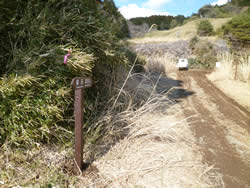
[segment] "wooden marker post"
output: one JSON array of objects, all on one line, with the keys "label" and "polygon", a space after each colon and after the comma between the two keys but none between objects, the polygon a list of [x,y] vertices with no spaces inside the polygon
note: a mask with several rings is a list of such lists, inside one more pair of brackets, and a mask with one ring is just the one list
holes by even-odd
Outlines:
[{"label": "wooden marker post", "polygon": [[237,59],[236,63],[235,68],[234,80],[237,80],[238,69],[239,61]]},{"label": "wooden marker post", "polygon": [[91,78],[77,77],[72,80],[71,84],[73,87],[75,91],[74,111],[75,123],[75,159],[78,166],[82,171],[83,165],[83,148],[84,144],[83,139],[83,111],[84,105],[83,107],[84,95],[84,88],[87,88],[92,86],[92,80]]}]

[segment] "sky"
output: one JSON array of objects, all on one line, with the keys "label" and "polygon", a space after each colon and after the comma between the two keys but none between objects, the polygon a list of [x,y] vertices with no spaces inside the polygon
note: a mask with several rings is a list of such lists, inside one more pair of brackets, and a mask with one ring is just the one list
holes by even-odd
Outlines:
[{"label": "sky", "polygon": [[221,5],[225,4],[228,0],[114,0],[115,3],[122,15],[127,19],[129,19],[135,17],[144,17],[154,15],[170,15],[174,16],[179,15],[189,16],[193,13],[197,13],[199,9],[203,6],[207,4],[216,5]]}]

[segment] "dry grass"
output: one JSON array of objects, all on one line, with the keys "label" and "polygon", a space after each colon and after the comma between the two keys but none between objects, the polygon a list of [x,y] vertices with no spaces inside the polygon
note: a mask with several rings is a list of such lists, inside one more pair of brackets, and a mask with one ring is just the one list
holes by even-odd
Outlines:
[{"label": "dry grass", "polygon": [[[155,31],[147,34],[143,37],[139,38],[136,38],[129,40],[131,43],[140,43],[145,42],[143,43],[160,42],[169,42],[181,40],[189,40],[195,36],[196,36],[196,26],[199,22],[201,20],[197,20],[189,22],[188,23],[182,26],[177,27],[173,29],[165,31]],[[223,18],[219,19],[208,19],[212,24],[215,30],[219,28],[225,23],[231,19],[229,18]],[[216,37],[203,37],[211,40],[216,40]]]},{"label": "dry grass", "polygon": [[97,170],[93,171],[91,167],[86,177],[82,178],[85,187],[223,187],[223,183],[221,175],[213,167],[203,163],[201,153],[198,152],[200,148],[197,145],[193,134],[185,119],[181,120],[183,116],[181,108],[176,105],[169,108],[167,96],[158,94],[153,92],[143,106],[134,111],[128,109],[127,111],[122,113],[120,117],[129,124],[123,130],[129,130],[127,136],[113,147],[101,158],[92,164]]},{"label": "dry grass", "polygon": [[47,146],[37,145],[37,148],[27,149],[10,149],[7,145],[3,145],[0,149],[0,187],[6,188],[9,187],[49,187],[55,185],[66,185],[69,181],[72,185],[76,180],[72,175],[73,164],[72,157],[73,152],[72,147],[59,147],[55,145]]},{"label": "dry grass", "polygon": [[156,55],[151,55],[153,56],[146,57],[147,63],[145,66],[145,69],[148,73],[149,71],[154,72],[158,72],[166,74],[169,73],[176,71],[176,57],[168,53],[166,53],[162,56]]},{"label": "dry grass", "polygon": [[[202,161],[202,155],[199,151],[200,149],[192,132],[183,114],[180,106],[172,102],[168,97],[168,92],[172,89],[162,92],[158,92],[165,90],[157,88],[164,85],[161,81],[161,77],[165,77],[164,73],[170,71],[173,66],[168,64],[170,57],[168,54],[163,58],[159,57],[154,59],[155,63],[153,65],[147,64],[148,75],[133,74],[129,74],[120,90],[118,97],[115,97],[115,108],[111,104],[108,113],[101,118],[97,126],[103,126],[102,122],[109,124],[110,134],[124,133],[121,139],[114,145],[107,142],[99,147],[106,148],[105,153],[88,168],[83,177],[79,177],[79,181],[76,187],[176,187],[224,187],[222,176],[213,166],[209,166]],[[126,105],[126,109],[117,113],[115,109],[117,106],[122,106],[122,100]],[[136,107],[135,101],[141,101],[139,107]],[[164,81],[165,85],[171,83],[166,81],[167,77]],[[155,74],[156,70],[159,74]],[[112,146],[107,148],[107,145]],[[158,78],[154,77],[158,75]]]},{"label": "dry grass", "polygon": [[[233,80],[235,79],[243,82],[250,83],[250,62],[248,62],[248,56],[246,55],[241,55],[236,57],[232,54],[226,53],[218,56],[218,58],[221,63],[221,67],[216,69],[212,74],[211,77],[213,77],[213,80]],[[238,66],[235,65],[237,65],[238,62]],[[236,68],[236,66],[237,67],[237,71]]]},{"label": "dry grass", "polygon": [[[228,95],[232,98],[234,99],[243,106],[250,110],[250,62],[248,62],[248,58],[246,55],[242,55],[239,57],[235,57],[231,54],[227,53],[228,54],[223,54],[218,57],[221,63],[221,67],[216,69],[213,73],[208,76],[209,79],[213,81],[216,85]],[[236,63],[238,61],[238,66],[237,75],[236,72]]]},{"label": "dry grass", "polygon": [[213,80],[237,80],[248,83],[250,82],[250,63],[248,60],[248,56],[246,55],[235,56],[231,54],[227,53],[217,56],[219,57],[218,58],[221,63],[221,67],[216,69],[212,74],[211,76],[215,79]]},{"label": "dry grass", "polygon": [[[108,149],[104,155],[93,163],[85,173],[85,177],[80,177],[79,181],[76,187],[169,187],[223,187],[222,176],[213,167],[203,163],[199,147],[196,143],[196,140],[188,124],[184,118],[181,107],[170,101],[167,95],[158,93],[156,89],[160,76],[155,84],[155,78],[151,81],[150,79],[152,75],[145,76],[141,75],[130,75],[133,77],[128,79],[120,97],[129,96],[130,104],[125,110],[117,114],[115,119],[105,116],[103,118],[112,124],[110,132],[114,133],[117,131],[125,132],[123,139]],[[138,108],[133,108],[133,103],[138,97],[144,99],[143,104]],[[104,149],[107,143],[100,146]],[[125,88],[131,88],[127,92]],[[134,84],[136,80],[138,84]]]}]

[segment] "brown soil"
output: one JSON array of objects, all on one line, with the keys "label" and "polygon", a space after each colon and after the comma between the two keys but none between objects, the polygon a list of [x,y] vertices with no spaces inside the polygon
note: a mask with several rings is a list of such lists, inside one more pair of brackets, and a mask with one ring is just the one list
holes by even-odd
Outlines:
[{"label": "brown soil", "polygon": [[224,184],[226,188],[250,187],[250,139],[249,135],[250,131],[250,113],[214,86],[206,77],[207,72],[201,71],[190,70],[188,71],[180,71],[178,74],[178,80],[184,81],[182,88],[194,93],[181,101],[184,110],[185,116],[189,117],[194,115],[194,117],[188,120],[199,144],[204,155],[204,162],[215,165],[223,175]]}]

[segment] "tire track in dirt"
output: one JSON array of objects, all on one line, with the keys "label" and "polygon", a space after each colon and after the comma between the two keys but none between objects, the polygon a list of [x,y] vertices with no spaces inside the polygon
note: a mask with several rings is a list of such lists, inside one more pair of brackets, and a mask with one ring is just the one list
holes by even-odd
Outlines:
[{"label": "tire track in dirt", "polygon": [[[223,124],[223,119],[232,121],[246,130],[249,131],[250,119],[247,111],[237,105],[229,98],[209,82],[206,77],[205,72],[199,71],[189,71],[187,72],[179,72],[178,76],[178,80],[182,80],[184,89],[186,90],[195,92],[195,94],[190,96],[182,101],[185,115],[188,117],[195,115],[195,117],[189,119],[189,122],[202,149],[201,149],[204,156],[204,162],[215,165],[224,176],[225,187],[235,188],[238,187],[246,187],[250,186],[250,165],[247,161],[243,161],[236,149],[233,145],[229,143],[226,137],[227,135],[227,130],[226,125]],[[212,110],[213,107],[220,112],[219,117]]]},{"label": "tire track in dirt", "polygon": [[200,87],[207,86],[204,88],[209,95],[213,97],[215,102],[221,104],[217,106],[219,107],[219,109],[226,117],[227,118],[232,120],[236,122],[236,123],[244,128],[250,133],[250,112],[248,111],[233,100],[212,84],[212,82],[206,78],[206,74],[203,73],[205,72],[196,71],[190,72],[197,81]]}]

